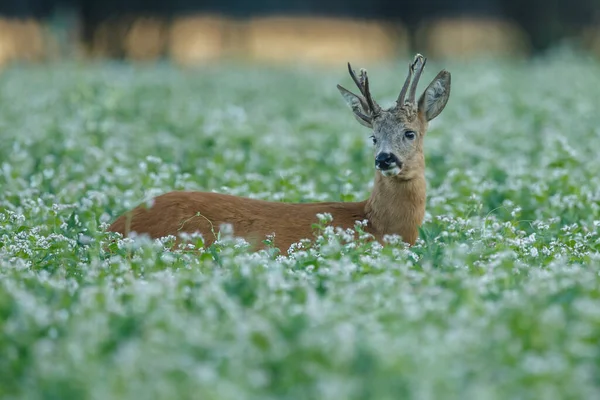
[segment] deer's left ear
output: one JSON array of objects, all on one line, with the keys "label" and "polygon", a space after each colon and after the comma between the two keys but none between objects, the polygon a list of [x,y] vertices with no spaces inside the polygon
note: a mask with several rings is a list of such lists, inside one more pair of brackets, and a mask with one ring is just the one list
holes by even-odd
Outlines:
[{"label": "deer's left ear", "polygon": [[368,110],[366,103],[358,96],[339,85],[337,87],[346,102],[351,108],[353,112],[355,117],[361,125],[372,128],[372,119]]},{"label": "deer's left ear", "polygon": [[447,70],[442,70],[429,85],[419,99],[418,106],[419,113],[423,115],[426,120],[430,121],[439,115],[445,107],[450,96],[451,80],[451,75]]}]

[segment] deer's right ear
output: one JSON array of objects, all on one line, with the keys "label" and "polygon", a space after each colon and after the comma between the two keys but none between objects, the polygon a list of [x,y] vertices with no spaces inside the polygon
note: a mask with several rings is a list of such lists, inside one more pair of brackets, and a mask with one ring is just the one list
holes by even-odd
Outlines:
[{"label": "deer's right ear", "polygon": [[337,87],[346,102],[351,108],[357,121],[362,125],[369,128],[372,128],[372,119],[369,115],[368,109],[364,101],[360,97],[356,95],[339,85]]}]

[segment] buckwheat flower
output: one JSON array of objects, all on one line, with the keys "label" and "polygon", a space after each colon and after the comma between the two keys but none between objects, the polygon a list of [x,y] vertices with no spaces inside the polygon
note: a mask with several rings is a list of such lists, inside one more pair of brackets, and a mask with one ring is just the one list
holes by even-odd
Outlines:
[{"label": "buckwheat flower", "polygon": [[538,256],[538,252],[537,248],[533,247],[530,250],[530,254],[532,257],[536,257]]},{"label": "buckwheat flower", "polygon": [[92,243],[93,239],[89,236],[83,234],[79,234],[78,239],[78,243],[84,245],[88,245]]}]

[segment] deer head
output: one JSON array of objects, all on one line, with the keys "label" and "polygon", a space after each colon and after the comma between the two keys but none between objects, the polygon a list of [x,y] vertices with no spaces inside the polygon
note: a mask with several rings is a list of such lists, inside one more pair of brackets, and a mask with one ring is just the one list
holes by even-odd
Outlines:
[{"label": "deer head", "polygon": [[337,87],[347,103],[351,108],[358,122],[371,129],[373,133],[371,137],[375,147],[375,167],[385,176],[403,180],[410,180],[418,174],[422,174],[424,169],[423,140],[428,127],[428,122],[440,114],[447,102],[450,94],[451,76],[448,71],[442,70],[432,81],[417,101],[415,96],[419,80],[427,60],[422,55],[417,54],[414,60],[409,66],[408,74],[394,106],[384,110],[373,100],[369,88],[369,81],[366,69],[361,69],[358,77],[348,62],[349,73],[360,91],[360,95],[356,95],[339,85]]}]

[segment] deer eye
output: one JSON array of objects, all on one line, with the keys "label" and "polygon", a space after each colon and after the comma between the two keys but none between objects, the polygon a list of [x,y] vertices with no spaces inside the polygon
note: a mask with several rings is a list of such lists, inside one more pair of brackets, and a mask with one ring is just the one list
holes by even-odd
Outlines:
[{"label": "deer eye", "polygon": [[416,136],[415,132],[411,131],[406,131],[404,134],[405,138],[406,138],[410,140],[414,140]]},{"label": "deer eye", "polygon": [[369,137],[372,139],[374,146],[377,142],[377,138],[376,140],[375,136],[374,137],[373,135]]}]

